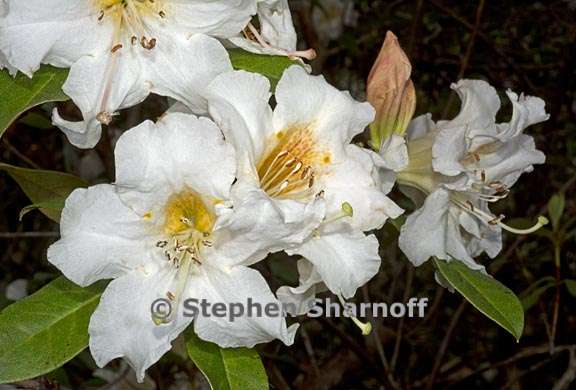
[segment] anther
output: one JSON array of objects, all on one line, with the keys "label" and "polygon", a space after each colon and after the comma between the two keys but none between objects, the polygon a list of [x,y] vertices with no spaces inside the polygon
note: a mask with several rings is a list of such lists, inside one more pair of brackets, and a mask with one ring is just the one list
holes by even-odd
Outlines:
[{"label": "anther", "polygon": [[182,217],[181,216],[180,221],[186,225],[191,226],[193,226],[193,222],[188,218],[186,217]]},{"label": "anther", "polygon": [[114,53],[121,49],[123,46],[122,44],[118,44],[116,45],[111,49],[111,53]]},{"label": "anther", "polygon": [[501,216],[496,217],[491,220],[488,221],[488,224],[493,225],[497,225],[501,223],[501,222],[504,217],[504,215],[499,215]]},{"label": "anther", "polygon": [[314,175],[312,174],[308,182],[308,187],[311,188],[314,186]]},{"label": "anther", "polygon": [[153,38],[149,40],[144,36],[142,36],[140,40],[140,43],[142,47],[148,50],[152,50],[156,45],[156,41],[157,42],[156,38]]}]

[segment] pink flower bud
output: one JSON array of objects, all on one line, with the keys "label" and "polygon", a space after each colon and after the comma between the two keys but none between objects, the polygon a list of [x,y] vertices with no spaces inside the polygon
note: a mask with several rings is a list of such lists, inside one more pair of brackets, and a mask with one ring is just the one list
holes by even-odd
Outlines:
[{"label": "pink flower bud", "polygon": [[368,77],[367,86],[367,99],[374,106],[376,113],[374,122],[370,125],[371,135],[371,144],[375,149],[379,149],[382,142],[393,134],[403,135],[414,113],[416,104],[416,97],[414,85],[411,79],[411,65],[408,58],[400,46],[397,38],[392,32],[388,30],[384,43]]}]

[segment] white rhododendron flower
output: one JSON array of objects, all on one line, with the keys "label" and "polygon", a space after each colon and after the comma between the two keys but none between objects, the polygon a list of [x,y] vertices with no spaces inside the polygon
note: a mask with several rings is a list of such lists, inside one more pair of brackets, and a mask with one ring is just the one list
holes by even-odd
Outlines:
[{"label": "white rhododendron flower", "polygon": [[254,53],[261,54],[287,56],[293,58],[304,58],[310,60],[316,57],[316,52],[312,49],[301,51],[297,51],[297,37],[288,3],[288,0],[259,0],[257,8],[257,12],[260,29],[257,29],[252,23],[248,23],[242,33],[235,37],[228,39],[232,44],[243,49]]},{"label": "white rhododendron flower", "polygon": [[[250,300],[263,306],[270,303],[280,305],[259,272],[243,265],[229,266],[221,258],[223,244],[244,231],[229,230],[227,220],[235,214],[229,201],[231,186],[235,178],[236,164],[234,149],[224,141],[220,131],[211,120],[180,113],[165,115],[157,124],[148,121],[122,135],[116,145],[116,164],[117,178],[114,185],[103,184],[74,191],[67,200],[61,219],[61,239],[48,249],[48,259],[75,283],[85,286],[101,279],[114,279],[107,287],[89,324],[90,350],[99,367],[118,357],[125,357],[142,380],[146,369],[170,349],[170,344],[193,320],[183,315],[182,304],[188,298],[228,304]],[[227,318],[204,316],[200,311],[194,321],[194,328],[199,337],[225,347],[251,346],[278,338],[288,345],[292,344],[297,325],[288,328],[283,317],[241,317],[231,321]],[[160,297],[172,302],[173,313],[164,319],[151,314],[151,304]],[[246,246],[271,245],[263,238],[257,241],[235,240]],[[237,245],[238,253],[255,252]]]},{"label": "white rhododendron flower", "polygon": [[209,111],[236,149],[239,165],[234,191],[237,197],[244,200],[245,210],[258,213],[263,227],[252,237],[245,235],[239,238],[256,240],[266,236],[279,243],[272,250],[285,249],[291,255],[299,254],[309,260],[330,290],[341,297],[348,298],[377,273],[380,265],[377,238],[364,232],[381,227],[389,216],[402,212],[380,189],[373,175],[376,169],[370,153],[366,150],[350,143],[353,137],[364,130],[374,117],[374,111],[370,104],[357,102],[347,92],[342,92],[329,85],[322,76],[309,76],[301,66],[292,66],[285,71],[276,88],[274,110],[269,106],[270,82],[261,75],[240,71],[223,74],[217,77],[208,88]]},{"label": "white rhododendron flower", "polygon": [[232,69],[226,51],[216,39],[208,37],[228,38],[236,35],[246,26],[252,15],[256,13],[256,0],[227,1],[138,0],[12,0],[7,2],[8,10],[0,18],[0,49],[12,66],[31,77],[41,63],[70,68],[70,74],[63,88],[81,110],[84,122],[71,122],[64,119],[54,110],[53,122],[64,131],[71,143],[79,147],[92,148],[100,138],[101,124],[110,124],[117,110],[132,106],[144,100],[151,92],[172,97],[186,103],[198,113],[202,113],[206,106],[199,93],[216,74]]},{"label": "white rhododendron flower", "polygon": [[522,173],[532,171],[534,164],[542,164],[545,160],[544,154],[536,149],[533,138],[522,133],[528,126],[548,119],[543,99],[506,92],[513,106],[512,119],[506,123],[496,123],[496,115],[500,108],[500,100],[494,88],[484,81],[474,80],[463,80],[452,86],[462,101],[461,111],[453,120],[434,123],[429,114],[414,119],[408,130],[409,165],[398,176],[398,182],[406,187],[406,192],[421,207],[408,217],[402,229],[399,241],[400,247],[414,265],[420,265],[432,256],[448,260],[452,258],[462,261],[474,269],[484,269],[472,259],[485,251],[492,259],[501,251],[501,229],[521,234],[533,232],[547,222],[542,216],[533,228],[523,230],[511,228],[502,222],[503,216],[495,216],[489,211],[488,204],[504,198]]},{"label": "white rhododendron flower", "polygon": [[15,75],[17,72],[17,70],[9,64],[5,56],[1,51],[0,54],[0,70],[2,70],[6,68],[11,75]]}]

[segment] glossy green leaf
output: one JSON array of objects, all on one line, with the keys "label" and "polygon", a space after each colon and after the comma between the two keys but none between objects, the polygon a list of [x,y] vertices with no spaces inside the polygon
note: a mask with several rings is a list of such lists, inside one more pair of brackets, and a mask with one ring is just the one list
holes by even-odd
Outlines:
[{"label": "glossy green leaf", "polygon": [[517,296],[509,289],[492,277],[481,272],[469,269],[465,264],[458,260],[448,261],[433,259],[436,267],[440,273],[449,284],[456,290],[464,296],[464,298],[485,315],[494,321],[514,336],[518,341],[523,333],[524,325],[524,311],[521,303]]},{"label": "glossy green leaf", "polygon": [[62,91],[62,86],[68,75],[68,70],[47,66],[42,66],[34,75],[32,79],[21,73],[14,77],[10,76],[7,70],[0,71],[0,114],[0,137],[17,117],[28,109],[43,103],[53,101],[64,101],[69,99]]},{"label": "glossy green leaf", "polygon": [[220,348],[218,345],[201,340],[194,332],[191,325],[185,333],[186,345],[187,351],[189,356],[195,364],[206,377],[214,390],[261,390],[269,388],[266,373],[258,353],[254,349],[240,348]]},{"label": "glossy green leaf", "polygon": [[97,305],[106,283],[102,282],[87,288],[79,287],[63,277],[59,277],[35,293],[5,308],[0,314],[0,383],[8,383],[32,378],[49,372],[61,366],[88,346],[88,326],[90,317]]},{"label": "glossy green leaf", "polygon": [[234,69],[247,71],[261,74],[269,79],[273,88],[274,88],[280,79],[285,69],[294,64],[298,64],[300,63],[283,56],[274,56],[254,54],[240,49],[231,49],[229,52],[230,58]]},{"label": "glossy green leaf", "polygon": [[548,211],[552,225],[553,229],[556,231],[559,227],[560,220],[564,211],[565,205],[565,199],[564,194],[560,193],[552,196],[548,203]]},{"label": "glossy green leaf", "polygon": [[40,205],[39,209],[46,215],[53,220],[58,222],[60,217],[61,209],[54,208],[58,203],[63,205],[65,200],[74,189],[87,186],[86,182],[76,176],[65,173],[53,171],[30,169],[17,167],[6,164],[0,163],[0,169],[8,173],[19,185],[24,192],[35,205]]}]

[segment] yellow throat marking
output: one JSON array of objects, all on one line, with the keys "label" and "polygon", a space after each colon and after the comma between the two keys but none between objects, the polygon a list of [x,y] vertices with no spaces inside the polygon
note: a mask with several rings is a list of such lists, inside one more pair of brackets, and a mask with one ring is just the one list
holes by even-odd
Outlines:
[{"label": "yellow throat marking", "polygon": [[330,164],[331,160],[330,153],[319,150],[315,136],[308,125],[294,125],[274,134],[268,142],[268,147],[263,156],[256,166],[262,189],[270,196],[275,198],[306,199],[313,195],[315,180],[321,170],[322,166]]}]

